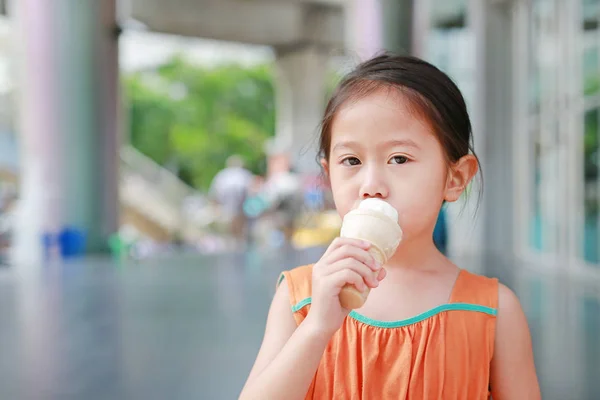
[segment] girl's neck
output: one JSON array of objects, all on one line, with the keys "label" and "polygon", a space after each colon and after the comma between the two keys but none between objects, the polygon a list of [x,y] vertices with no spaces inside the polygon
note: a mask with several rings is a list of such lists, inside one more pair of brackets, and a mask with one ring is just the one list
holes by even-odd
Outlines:
[{"label": "girl's neck", "polygon": [[385,264],[385,268],[389,270],[394,269],[428,270],[437,269],[449,263],[449,261],[437,248],[430,237],[414,238],[410,240],[403,240],[400,244],[394,256]]}]

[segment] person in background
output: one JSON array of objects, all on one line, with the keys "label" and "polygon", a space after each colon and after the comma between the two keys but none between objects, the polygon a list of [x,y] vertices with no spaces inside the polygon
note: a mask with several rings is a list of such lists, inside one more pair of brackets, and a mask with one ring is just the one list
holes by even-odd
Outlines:
[{"label": "person in background", "polygon": [[247,195],[250,186],[254,180],[253,174],[245,168],[243,159],[238,155],[231,155],[226,162],[226,167],[217,174],[212,181],[208,196],[220,206],[223,216],[228,226],[228,233],[234,241],[234,246],[240,246],[246,241],[247,219],[243,211],[243,205]]},{"label": "person in background", "polygon": [[255,244],[257,240],[257,226],[261,216],[268,208],[269,206],[266,200],[262,195],[262,190],[265,183],[265,178],[260,175],[256,175],[253,180],[250,186],[245,200],[243,206],[243,210],[248,222],[247,237],[247,242],[250,247]]},{"label": "person in background", "polygon": [[268,212],[272,218],[274,228],[282,233],[285,243],[290,243],[295,230],[295,223],[302,210],[304,201],[301,181],[299,175],[292,170],[289,153],[282,149],[274,150],[268,155],[267,164],[267,177],[262,192],[264,198],[270,206]]}]

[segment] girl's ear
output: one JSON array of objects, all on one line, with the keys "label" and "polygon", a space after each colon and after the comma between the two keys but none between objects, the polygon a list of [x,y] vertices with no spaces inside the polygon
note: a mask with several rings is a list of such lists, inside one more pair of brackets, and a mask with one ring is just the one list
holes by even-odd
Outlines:
[{"label": "girl's ear", "polygon": [[474,155],[469,154],[469,155],[464,156],[460,159],[449,169],[444,199],[449,202],[454,202],[458,200],[479,169],[477,159]]},{"label": "girl's ear", "polygon": [[328,161],[324,158],[322,158],[320,162],[321,165],[323,169],[324,174],[327,180],[329,180],[329,165]]}]

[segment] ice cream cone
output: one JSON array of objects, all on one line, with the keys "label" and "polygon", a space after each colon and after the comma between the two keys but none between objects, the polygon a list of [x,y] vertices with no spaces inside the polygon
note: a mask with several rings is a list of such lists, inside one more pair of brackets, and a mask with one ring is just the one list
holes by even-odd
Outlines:
[{"label": "ice cream cone", "polygon": [[[371,209],[368,205],[363,203],[356,209],[348,213],[344,218],[340,234],[341,237],[353,238],[363,240],[372,244],[368,251],[379,265],[384,265],[394,254],[399,244],[402,237],[402,231],[397,222],[397,213],[390,205],[379,199],[377,204],[373,201],[377,199],[369,199],[377,208],[388,207],[396,214],[396,218],[392,218],[389,211],[386,213],[379,209]],[[366,300],[370,291],[368,287],[364,292],[360,292],[354,285],[346,285],[339,294],[340,303],[344,308],[349,309],[360,308]],[[378,271],[373,271],[374,276],[377,277]]]}]

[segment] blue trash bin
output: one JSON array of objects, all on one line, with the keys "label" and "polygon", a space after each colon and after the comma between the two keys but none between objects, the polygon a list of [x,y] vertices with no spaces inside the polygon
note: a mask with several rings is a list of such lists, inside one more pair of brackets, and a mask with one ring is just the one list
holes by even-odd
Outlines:
[{"label": "blue trash bin", "polygon": [[86,236],[84,231],[75,227],[66,227],[59,233],[58,240],[60,248],[60,253],[63,258],[69,258],[79,256],[85,254],[86,244]]}]

